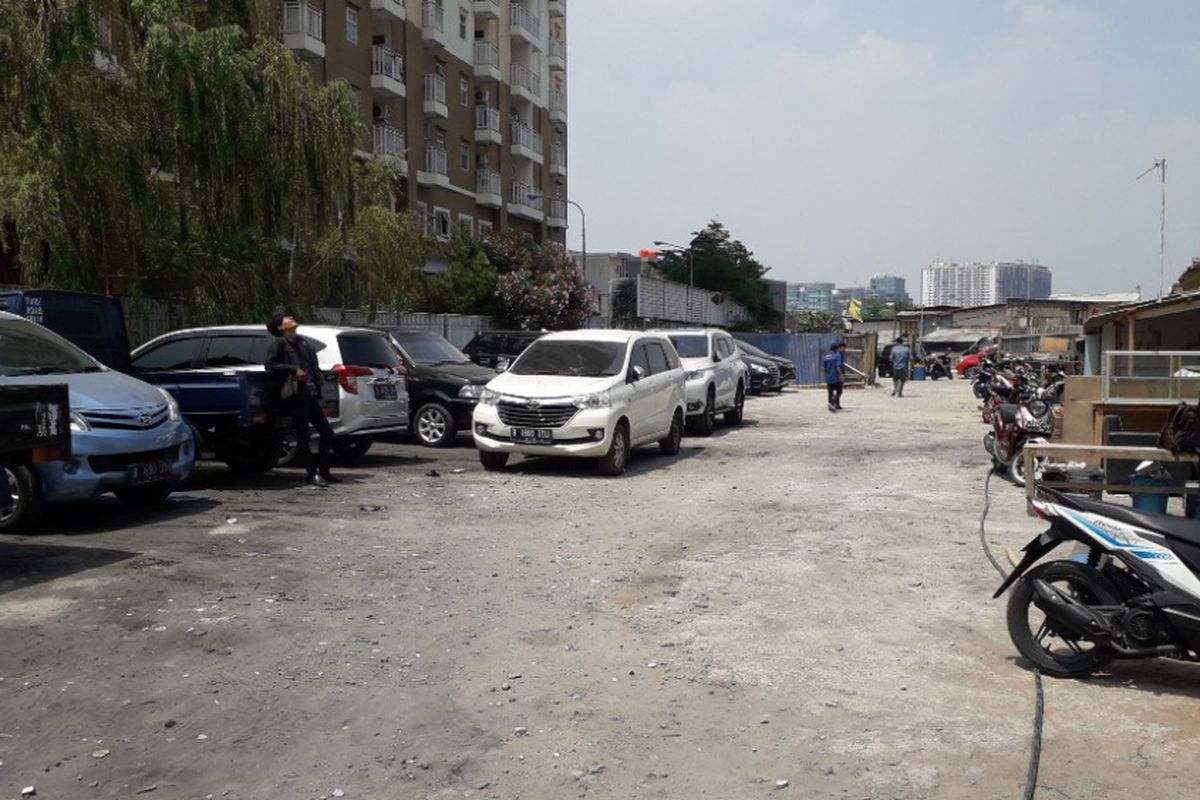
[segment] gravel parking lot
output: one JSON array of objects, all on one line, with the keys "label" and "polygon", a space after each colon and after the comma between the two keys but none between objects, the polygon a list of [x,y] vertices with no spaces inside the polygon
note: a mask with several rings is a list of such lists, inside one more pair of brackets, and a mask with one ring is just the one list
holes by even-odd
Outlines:
[{"label": "gravel parking lot", "polygon": [[[503,474],[483,472],[469,443],[444,451],[385,444],[342,473],[351,482],[328,491],[306,488],[287,470],[249,481],[206,464],[185,493],[148,519],[108,502],[55,512],[49,535],[0,539],[0,799],[35,785],[38,798],[528,798],[994,798],[1019,798],[1029,755],[1034,677],[1018,660],[1005,632],[1003,602],[989,599],[999,580],[980,552],[976,530],[987,460],[967,384],[913,384],[903,401],[880,389],[849,393],[844,414],[828,414],[823,392],[795,391],[750,402],[745,427],[686,442],[677,460],[640,450],[623,479],[597,478],[590,464],[525,460]],[[1164,663],[1116,665],[1110,675],[1086,682],[1046,680],[1046,730],[1039,798],[1191,797],[1197,780],[1197,667]],[[994,479],[989,535],[998,548],[1022,546],[1038,529],[1016,488]]]}]

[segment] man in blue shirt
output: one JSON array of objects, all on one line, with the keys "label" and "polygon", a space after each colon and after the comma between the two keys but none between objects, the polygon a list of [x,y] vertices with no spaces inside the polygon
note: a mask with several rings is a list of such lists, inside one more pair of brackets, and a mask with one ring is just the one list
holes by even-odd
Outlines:
[{"label": "man in blue shirt", "polygon": [[844,383],[844,353],[846,346],[843,341],[830,346],[830,352],[825,355],[822,362],[828,393],[828,407],[831,412],[836,412],[842,409],[840,402]]},{"label": "man in blue shirt", "polygon": [[912,358],[912,351],[905,343],[904,337],[902,336],[896,339],[890,352],[890,358],[892,367],[893,387],[892,397],[903,397],[903,389],[908,379]]}]

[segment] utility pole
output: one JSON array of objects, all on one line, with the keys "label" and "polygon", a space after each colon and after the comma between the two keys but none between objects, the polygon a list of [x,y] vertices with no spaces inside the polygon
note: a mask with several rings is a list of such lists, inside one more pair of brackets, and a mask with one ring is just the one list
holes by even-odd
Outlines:
[{"label": "utility pole", "polygon": [[1138,176],[1135,180],[1139,180],[1151,173],[1156,171],[1160,172],[1161,200],[1160,225],[1160,278],[1158,296],[1158,300],[1162,300],[1164,293],[1166,248],[1165,241],[1166,199],[1165,190],[1167,163],[1165,157],[1155,161],[1153,165]]}]

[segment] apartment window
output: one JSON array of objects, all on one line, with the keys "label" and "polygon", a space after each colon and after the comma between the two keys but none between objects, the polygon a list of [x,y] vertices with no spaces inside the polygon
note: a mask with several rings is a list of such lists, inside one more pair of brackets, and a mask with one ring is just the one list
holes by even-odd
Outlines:
[{"label": "apartment window", "polygon": [[452,218],[450,210],[438,207],[434,207],[434,235],[443,240],[449,239],[452,231]]},{"label": "apartment window", "polygon": [[430,234],[430,228],[429,224],[430,220],[428,204],[424,202],[418,202],[417,207],[418,225],[422,233],[426,235]]},{"label": "apartment window", "polygon": [[460,76],[460,105],[465,108],[470,107],[471,86],[470,79],[465,76]]},{"label": "apartment window", "polygon": [[486,220],[479,220],[478,225],[478,229],[479,237],[481,240],[490,235],[493,229],[493,226],[491,222]]},{"label": "apartment window", "polygon": [[460,38],[465,41],[468,39],[468,26],[469,18],[467,12],[460,9],[459,14],[459,24]]},{"label": "apartment window", "polygon": [[351,43],[358,44],[359,22],[359,12],[357,8],[347,5],[346,10],[346,40]]},{"label": "apartment window", "polygon": [[460,168],[464,171],[470,171],[472,164],[472,157],[473,147],[471,143],[463,139],[460,143]]},{"label": "apartment window", "polygon": [[460,213],[458,217],[457,226],[459,229],[465,231],[467,235],[473,235],[474,229],[474,218],[468,214]]}]

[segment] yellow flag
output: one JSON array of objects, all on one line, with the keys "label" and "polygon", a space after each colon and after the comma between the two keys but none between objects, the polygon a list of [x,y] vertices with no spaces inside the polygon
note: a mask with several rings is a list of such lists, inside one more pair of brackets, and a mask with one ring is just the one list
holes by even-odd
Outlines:
[{"label": "yellow flag", "polygon": [[862,313],[862,304],[860,300],[852,298],[848,304],[847,315],[851,319],[859,322],[863,322]]}]

